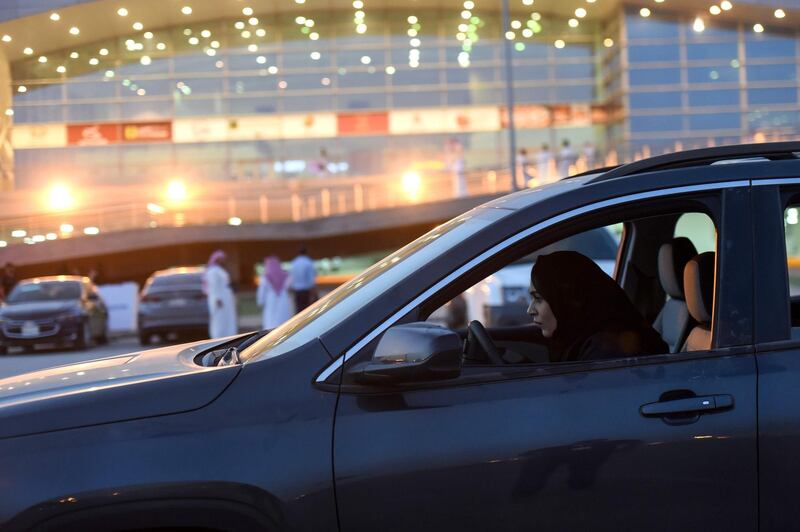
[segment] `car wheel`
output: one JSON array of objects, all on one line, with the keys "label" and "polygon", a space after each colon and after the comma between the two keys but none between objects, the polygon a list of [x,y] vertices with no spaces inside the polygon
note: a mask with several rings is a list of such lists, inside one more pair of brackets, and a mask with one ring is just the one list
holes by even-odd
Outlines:
[{"label": "car wheel", "polygon": [[8,346],[4,345],[0,345],[0,355],[7,355],[8,353]]},{"label": "car wheel", "polygon": [[92,339],[91,327],[88,320],[83,323],[80,335],[78,339],[76,340],[75,345],[76,348],[81,349],[88,347],[91,343]]},{"label": "car wheel", "polygon": [[151,341],[151,334],[146,332],[140,332],[139,335],[139,342],[141,346],[145,346],[150,345]]},{"label": "car wheel", "polygon": [[104,345],[108,343],[108,333],[107,329],[104,329],[100,337],[99,336],[96,340],[98,344]]}]

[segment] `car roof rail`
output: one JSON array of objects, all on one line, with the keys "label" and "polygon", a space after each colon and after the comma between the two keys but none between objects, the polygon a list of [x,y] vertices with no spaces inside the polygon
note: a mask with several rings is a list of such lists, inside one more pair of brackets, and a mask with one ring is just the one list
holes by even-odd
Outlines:
[{"label": "car roof rail", "polygon": [[732,145],[690,150],[656,156],[619,166],[604,173],[591,180],[590,184],[652,171],[674,168],[708,165],[721,161],[729,161],[737,159],[745,159],[762,158],[770,160],[779,160],[796,159],[800,157],[800,142],[777,142],[771,143]]}]

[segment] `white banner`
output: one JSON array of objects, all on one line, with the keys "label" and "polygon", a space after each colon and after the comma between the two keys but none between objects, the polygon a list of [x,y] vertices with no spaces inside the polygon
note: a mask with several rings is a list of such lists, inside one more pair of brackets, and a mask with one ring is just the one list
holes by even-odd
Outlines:
[{"label": "white banner", "polygon": [[108,310],[109,315],[108,320],[108,331],[111,333],[126,332],[135,332],[137,328],[138,296],[139,288],[137,284],[132,282],[118,284],[98,285],[98,290]]}]

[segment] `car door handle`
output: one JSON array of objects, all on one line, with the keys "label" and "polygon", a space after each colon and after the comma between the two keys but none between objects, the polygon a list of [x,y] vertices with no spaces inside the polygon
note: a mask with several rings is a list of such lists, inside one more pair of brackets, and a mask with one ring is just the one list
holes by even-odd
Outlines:
[{"label": "car door handle", "polygon": [[684,398],[650,403],[640,406],[640,412],[643,416],[650,417],[657,417],[681,414],[702,413],[728,409],[733,406],[733,396],[726,394]]}]

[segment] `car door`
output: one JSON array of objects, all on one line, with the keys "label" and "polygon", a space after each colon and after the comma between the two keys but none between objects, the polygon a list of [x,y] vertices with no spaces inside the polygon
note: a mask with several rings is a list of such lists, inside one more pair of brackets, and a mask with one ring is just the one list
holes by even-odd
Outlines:
[{"label": "car door", "polygon": [[[749,263],[740,259],[751,252],[748,187],[737,187],[714,193],[719,231],[715,304],[716,346],[709,351],[596,362],[569,367],[544,365],[521,367],[466,368],[459,379],[384,390],[343,386],[339,397],[334,438],[334,469],[341,530],[665,530],[757,530],[755,365],[751,340],[752,274]],[[643,407],[663,410],[662,415],[643,415]]]},{"label": "car door", "polygon": [[753,181],[753,198],[755,229],[754,247],[756,290],[755,311],[758,373],[759,463],[761,532],[795,530],[800,519],[800,510],[796,503],[796,495],[800,490],[800,367],[800,264],[800,227],[798,223],[798,209],[800,205],[800,179],[781,180],[783,187],[774,181]]}]

